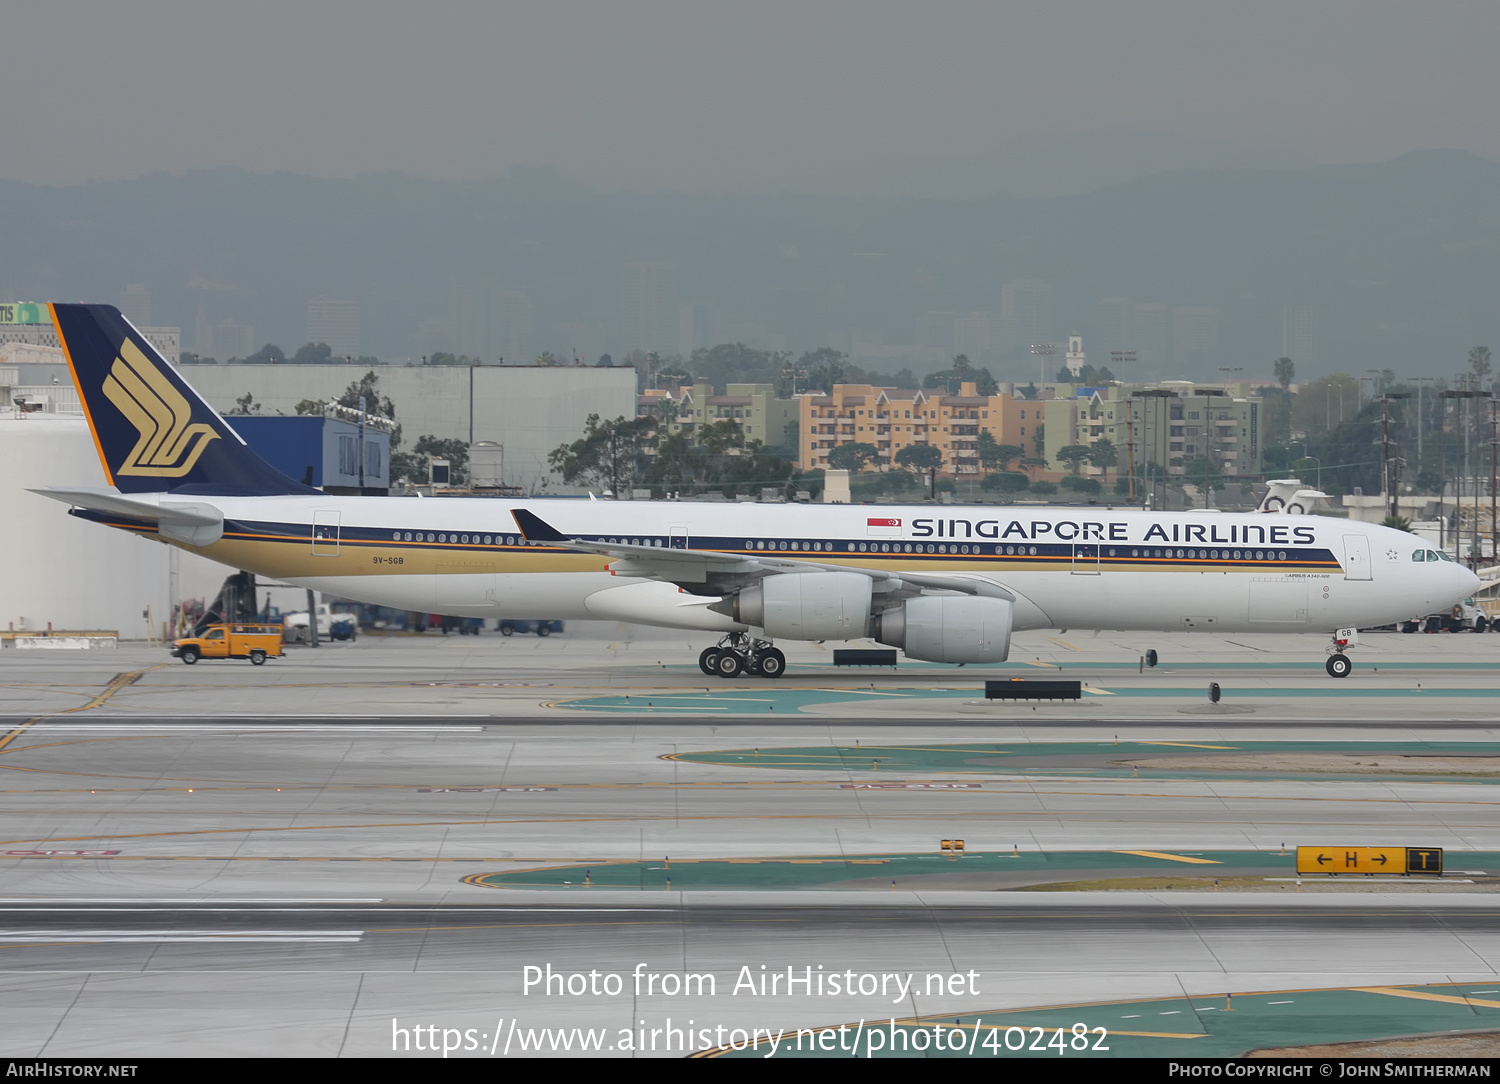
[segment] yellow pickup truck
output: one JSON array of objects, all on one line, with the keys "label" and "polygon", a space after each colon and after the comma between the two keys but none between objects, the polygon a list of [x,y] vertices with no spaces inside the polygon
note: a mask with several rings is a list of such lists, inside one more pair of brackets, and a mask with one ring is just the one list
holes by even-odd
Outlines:
[{"label": "yellow pickup truck", "polygon": [[280,657],[282,653],[282,627],[278,625],[236,623],[209,626],[202,635],[174,641],[170,654],[188,664],[194,664],[200,659],[248,658],[253,665],[262,665],[268,657]]}]

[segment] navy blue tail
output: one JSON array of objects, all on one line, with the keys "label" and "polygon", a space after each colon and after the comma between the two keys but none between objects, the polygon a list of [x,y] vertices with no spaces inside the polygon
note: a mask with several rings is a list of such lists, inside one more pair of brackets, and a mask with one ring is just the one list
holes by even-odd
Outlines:
[{"label": "navy blue tail", "polygon": [[307,494],[319,492],[282,474],[250,449],[234,430],[202,399],[113,306],[56,303],[49,306],[110,484],[124,493],[171,491],[207,495]]}]

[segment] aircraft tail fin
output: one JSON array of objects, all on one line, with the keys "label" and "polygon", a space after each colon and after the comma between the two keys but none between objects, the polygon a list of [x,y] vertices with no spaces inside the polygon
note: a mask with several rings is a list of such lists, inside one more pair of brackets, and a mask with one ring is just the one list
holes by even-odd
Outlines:
[{"label": "aircraft tail fin", "polygon": [[249,448],[238,434],[205,402],[112,305],[54,304],[49,307],[109,483],[123,493],[172,492],[228,495],[297,494],[318,492],[282,474]]}]

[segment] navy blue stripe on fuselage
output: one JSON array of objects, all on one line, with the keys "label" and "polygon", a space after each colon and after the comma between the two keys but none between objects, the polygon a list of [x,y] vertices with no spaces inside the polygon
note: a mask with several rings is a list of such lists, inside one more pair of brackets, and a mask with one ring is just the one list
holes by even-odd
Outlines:
[{"label": "navy blue stripe on fuselage", "polygon": [[[1057,568],[1060,564],[1141,567],[1201,571],[1296,570],[1339,571],[1342,566],[1328,549],[1312,547],[1242,547],[1152,546],[1115,543],[972,543],[874,539],[762,538],[695,536],[688,540],[688,548],[728,554],[812,560],[882,560],[899,559],[934,567],[978,562],[1016,567]],[[521,535],[448,531],[415,531],[344,525],[337,528],[337,536],[317,539],[351,548],[407,549],[418,552],[525,553],[566,552],[568,547],[524,540]],[[224,539],[269,542],[306,546],[314,542],[312,524],[270,521],[230,520],[225,523]],[[612,533],[575,536],[590,543],[670,548],[669,536]],[[120,516],[75,508],[73,514],[102,523],[117,523]],[[154,524],[142,523],[129,528],[154,532]]]}]

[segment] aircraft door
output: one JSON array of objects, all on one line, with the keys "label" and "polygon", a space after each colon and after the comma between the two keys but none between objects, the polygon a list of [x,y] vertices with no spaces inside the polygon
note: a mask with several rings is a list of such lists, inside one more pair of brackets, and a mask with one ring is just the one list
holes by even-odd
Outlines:
[{"label": "aircraft door", "polygon": [[674,526],[670,528],[670,548],[677,549],[688,549],[688,533],[686,527],[678,526]]},{"label": "aircraft door", "polygon": [[1100,547],[1098,543],[1074,543],[1071,572],[1076,575],[1099,575],[1101,570],[1100,555]]},{"label": "aircraft door", "polygon": [[339,556],[341,514],[335,510],[314,511],[311,541],[311,553],[316,556]]},{"label": "aircraft door", "polygon": [[1372,570],[1368,539],[1365,535],[1345,534],[1344,539],[1346,555],[1344,566],[1346,580],[1372,580]]}]

